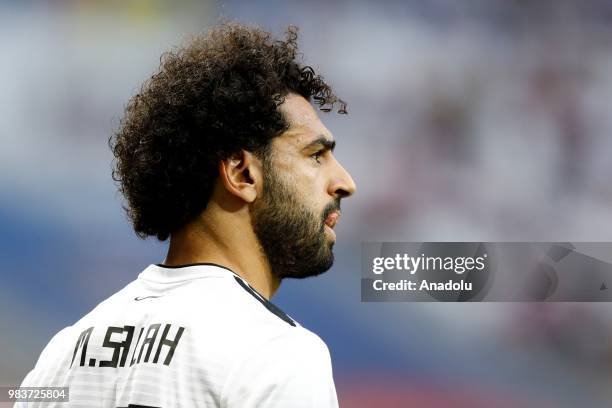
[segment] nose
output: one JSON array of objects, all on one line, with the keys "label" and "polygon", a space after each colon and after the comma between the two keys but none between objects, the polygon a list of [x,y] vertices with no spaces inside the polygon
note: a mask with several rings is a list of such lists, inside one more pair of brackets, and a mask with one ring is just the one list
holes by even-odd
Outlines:
[{"label": "nose", "polygon": [[332,177],[329,188],[329,194],[336,198],[345,198],[350,196],[354,194],[356,190],[356,186],[354,181],[351,176],[338,161],[334,157],[335,165],[336,163],[335,170]]}]

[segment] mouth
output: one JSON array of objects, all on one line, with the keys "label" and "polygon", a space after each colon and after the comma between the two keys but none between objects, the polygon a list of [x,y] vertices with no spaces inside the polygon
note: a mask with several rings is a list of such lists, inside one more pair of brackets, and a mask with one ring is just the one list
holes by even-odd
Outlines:
[{"label": "mouth", "polygon": [[326,226],[328,226],[331,230],[335,227],[339,220],[340,216],[341,215],[339,211],[335,211],[337,212],[333,212],[326,217],[324,222]]}]

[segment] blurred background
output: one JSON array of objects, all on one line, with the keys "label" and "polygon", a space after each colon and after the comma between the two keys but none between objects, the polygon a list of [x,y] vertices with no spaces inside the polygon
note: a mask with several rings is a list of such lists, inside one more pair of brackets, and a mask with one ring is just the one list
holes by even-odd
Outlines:
[{"label": "blurred background", "polygon": [[321,114],[338,141],[337,156],[354,177],[359,193],[345,202],[333,270],[317,279],[285,282],[273,301],[305,326],[319,334],[330,346],[341,407],[601,407],[612,406],[612,305],[583,303],[551,304],[485,303],[360,303],[360,243],[366,241],[612,241],[612,103],[612,3],[608,1],[528,0],[295,1],[0,1],[0,385],[18,385],[51,337],[136,277],[148,264],[163,261],[166,244],[136,238],[121,208],[122,201],[110,176],[112,156],[106,142],[118,123],[127,100],[158,67],[160,54],[224,19],[257,24],[279,35],[288,23],[299,25],[304,62],[320,70],[348,105],[349,115]]}]

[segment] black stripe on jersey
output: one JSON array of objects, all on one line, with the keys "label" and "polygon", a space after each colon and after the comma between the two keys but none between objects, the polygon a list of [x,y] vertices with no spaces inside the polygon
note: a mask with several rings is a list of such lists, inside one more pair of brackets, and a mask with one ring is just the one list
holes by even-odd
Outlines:
[{"label": "black stripe on jersey", "polygon": [[246,283],[239,277],[235,276],[235,280],[249,293],[254,297],[272,313],[292,326],[296,326],[296,322],[292,319],[280,309],[262,296],[254,290],[251,286]]},{"label": "black stripe on jersey", "polygon": [[236,273],[227,267],[218,264],[212,263],[190,263],[192,264],[172,265],[156,264],[156,266],[164,268],[175,269],[186,267],[197,266],[215,266],[220,268],[225,269],[235,274]]},{"label": "black stripe on jersey", "polygon": [[130,404],[126,407],[117,407],[120,408],[160,408],[158,407],[148,406],[142,405]]}]

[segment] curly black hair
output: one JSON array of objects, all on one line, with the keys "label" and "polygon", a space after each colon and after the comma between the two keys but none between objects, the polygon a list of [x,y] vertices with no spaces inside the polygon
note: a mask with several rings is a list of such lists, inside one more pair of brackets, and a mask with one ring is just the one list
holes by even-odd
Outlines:
[{"label": "curly black hair", "polygon": [[269,32],[235,23],[225,23],[204,35],[195,37],[186,46],[162,55],[159,69],[129,101],[118,130],[108,141],[114,156],[113,178],[128,203],[124,207],[138,237],[155,236],[162,241],[205,209],[212,193],[214,181],[218,176],[218,162],[243,149],[260,156],[266,152],[272,139],[288,129],[288,124],[277,108],[290,91],[318,104],[323,111],[330,111],[336,103],[340,104],[338,113],[346,113],[346,104],[334,95],[329,85],[310,67],[297,62],[297,27],[288,26],[284,40],[274,40]]}]

